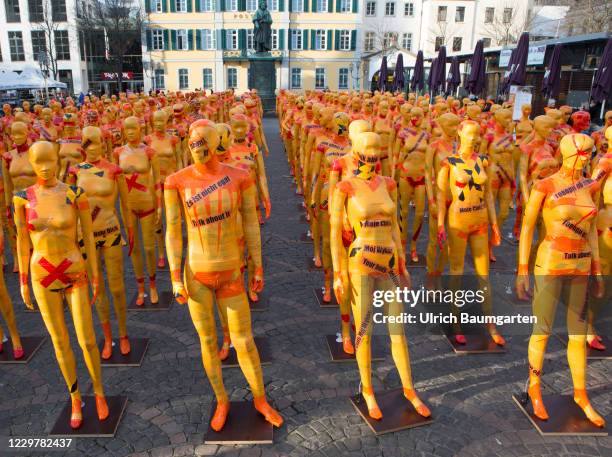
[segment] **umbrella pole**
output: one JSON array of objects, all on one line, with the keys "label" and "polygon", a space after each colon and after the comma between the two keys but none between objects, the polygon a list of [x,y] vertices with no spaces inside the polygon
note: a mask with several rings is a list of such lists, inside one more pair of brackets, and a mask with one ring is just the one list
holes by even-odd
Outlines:
[{"label": "umbrella pole", "polygon": [[601,110],[600,114],[600,118],[603,120],[604,118],[606,102],[606,100],[605,98],[602,102]]}]

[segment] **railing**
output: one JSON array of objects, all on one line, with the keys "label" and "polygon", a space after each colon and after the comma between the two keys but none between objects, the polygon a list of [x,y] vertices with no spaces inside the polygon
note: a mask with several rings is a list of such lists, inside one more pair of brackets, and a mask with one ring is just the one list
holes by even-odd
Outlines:
[{"label": "railing", "polygon": [[[245,60],[249,58],[254,57],[257,53],[253,50],[249,50],[240,49],[236,50],[223,50],[223,60]],[[269,52],[269,58],[282,58],[285,52],[281,50],[273,50]]]}]

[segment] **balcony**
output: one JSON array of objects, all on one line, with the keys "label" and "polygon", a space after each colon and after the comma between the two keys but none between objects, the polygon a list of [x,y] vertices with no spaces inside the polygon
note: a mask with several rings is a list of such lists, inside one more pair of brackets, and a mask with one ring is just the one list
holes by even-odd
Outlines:
[{"label": "balcony", "polygon": [[[229,62],[246,61],[250,59],[255,57],[256,54],[254,50],[236,49],[238,50],[223,50],[223,62]],[[280,50],[271,50],[266,57],[260,57],[258,58],[269,60],[280,60],[284,57],[284,52]]]}]

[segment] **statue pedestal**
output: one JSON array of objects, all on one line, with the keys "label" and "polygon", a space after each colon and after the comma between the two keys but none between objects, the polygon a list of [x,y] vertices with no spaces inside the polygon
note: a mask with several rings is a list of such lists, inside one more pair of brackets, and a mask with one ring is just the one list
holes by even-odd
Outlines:
[{"label": "statue pedestal", "polygon": [[250,89],[256,89],[262,101],[264,111],[275,111],[276,99],[275,91],[276,89],[276,77],[275,62],[280,59],[271,56],[270,53],[257,53],[249,58],[249,68],[250,68],[248,85]]}]

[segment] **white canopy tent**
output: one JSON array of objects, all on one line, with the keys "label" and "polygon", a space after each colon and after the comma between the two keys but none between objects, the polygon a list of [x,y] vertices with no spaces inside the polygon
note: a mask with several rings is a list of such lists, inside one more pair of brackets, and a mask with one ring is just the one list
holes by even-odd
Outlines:
[{"label": "white canopy tent", "polygon": [[17,90],[42,90],[46,87],[50,89],[67,89],[67,84],[55,80],[51,78],[47,78],[45,86],[45,79],[40,70],[33,68],[26,68],[19,74],[13,71],[0,71],[0,91]]}]

